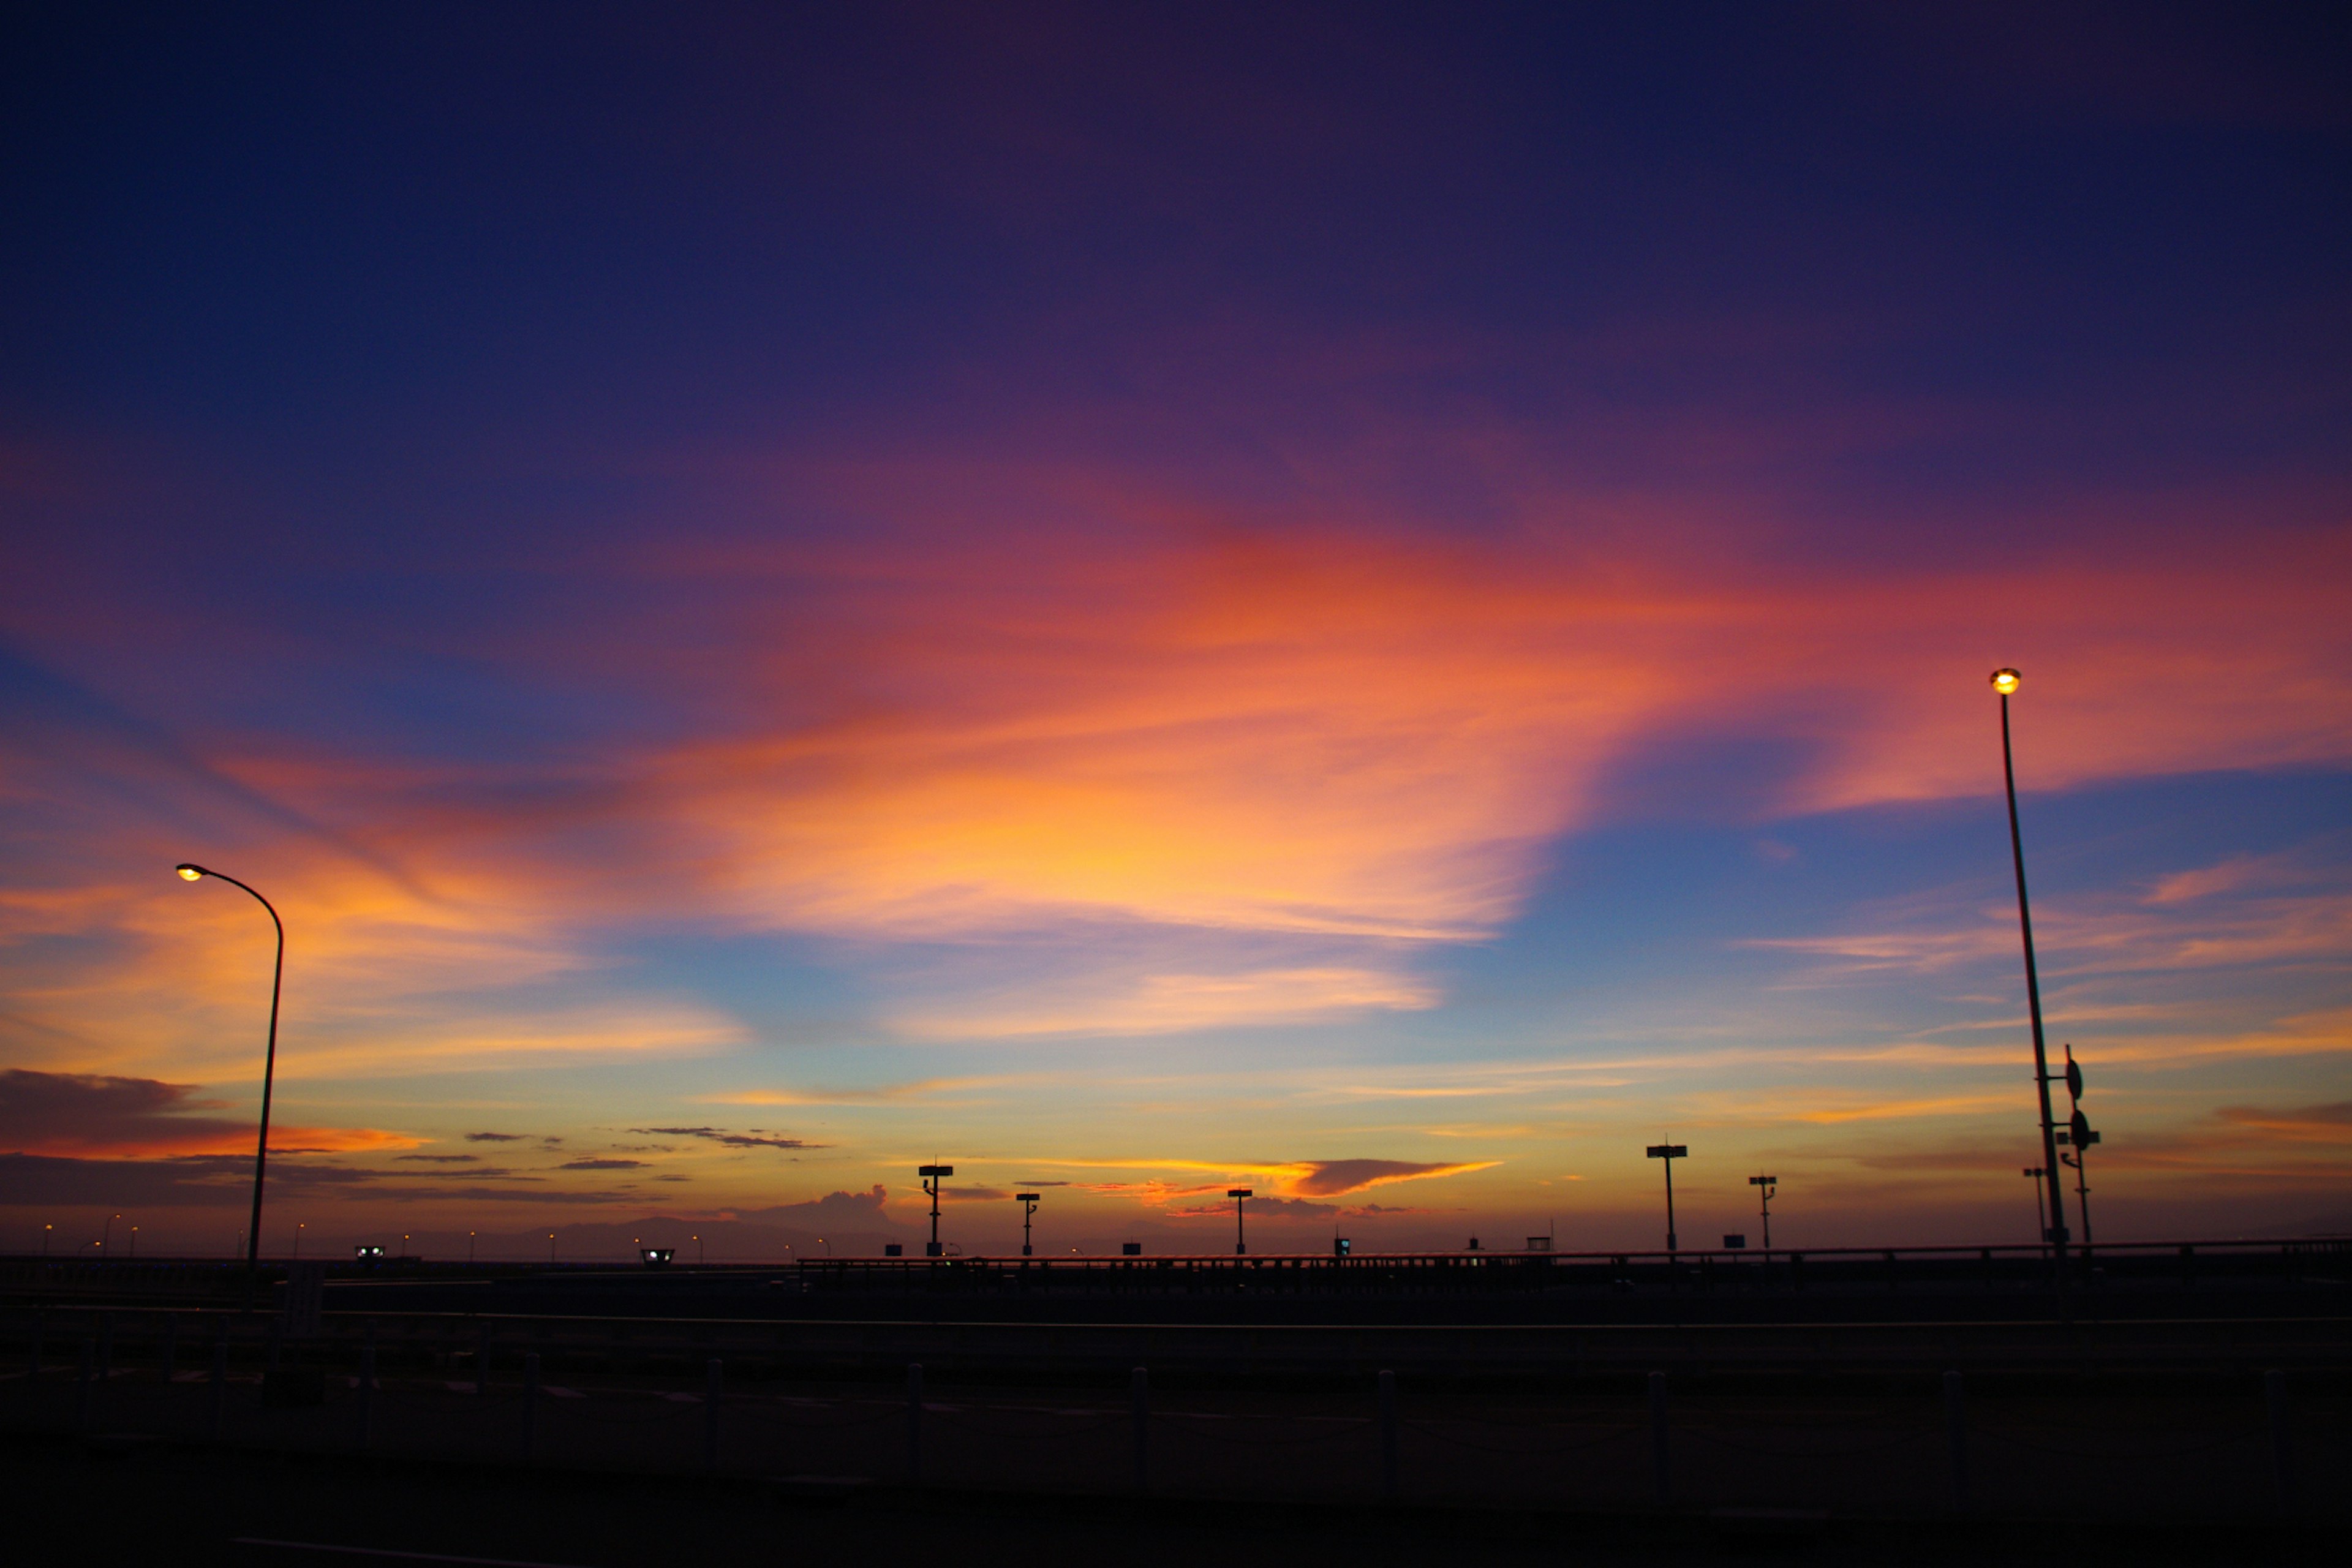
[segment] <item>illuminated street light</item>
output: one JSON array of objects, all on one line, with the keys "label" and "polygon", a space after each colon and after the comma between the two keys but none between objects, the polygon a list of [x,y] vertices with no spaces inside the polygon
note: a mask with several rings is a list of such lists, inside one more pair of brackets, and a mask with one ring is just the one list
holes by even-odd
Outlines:
[{"label": "illuminated street light", "polygon": [[1245,1237],[1244,1230],[1244,1205],[1246,1200],[1255,1195],[1253,1189],[1244,1188],[1228,1189],[1226,1195],[1235,1200],[1237,1231],[1236,1256],[1245,1255]]},{"label": "illuminated street light", "polygon": [[2006,668],[1994,671],[1990,682],[2000,697],[2005,786],[2021,928],[2035,1072],[2045,1156],[2043,1168],[2048,1184],[2048,1220],[2046,1240],[2052,1246],[2057,1289],[2063,1292],[2063,1266],[2067,1241],[2055,1133],[2049,1086],[2052,1079],[2048,1068],[2016,795],[2010,719],[2010,699],[2019,689],[2022,679],[2017,670]]},{"label": "illuminated street light", "polygon": [[948,1165],[931,1164],[919,1167],[919,1175],[922,1180],[923,1190],[930,1196],[930,1238],[927,1245],[926,1257],[940,1258],[943,1250],[939,1237],[940,1180],[954,1175],[954,1167]]},{"label": "illuminated street light", "polygon": [[1677,1249],[1671,1174],[1673,1160],[1687,1157],[1687,1147],[1680,1144],[1663,1144],[1647,1147],[1648,1158],[1664,1161],[1667,1221],[1666,1247],[1671,1261]]},{"label": "illuminated street light", "polygon": [[1041,1196],[1034,1193],[1021,1193],[1015,1194],[1016,1201],[1024,1205],[1024,1241],[1021,1253],[1024,1258],[1032,1255],[1031,1232],[1033,1218]]},{"label": "illuminated street light", "polygon": [[264,1191],[264,1182],[274,1069],[275,1040],[281,995],[285,935],[282,922],[273,906],[255,889],[236,879],[191,863],[182,863],[175,868],[178,875],[191,883],[209,876],[243,889],[258,901],[271,918],[277,935],[277,951],[268,1026],[250,1221],[244,1238],[247,1259],[247,1302],[251,1307],[257,1279],[258,1252]]},{"label": "illuminated street light", "polygon": [[1769,1252],[1771,1247],[1769,1229],[1769,1203],[1777,1192],[1777,1175],[1757,1175],[1749,1178],[1749,1184],[1759,1189],[1761,1207],[1763,1247]]}]

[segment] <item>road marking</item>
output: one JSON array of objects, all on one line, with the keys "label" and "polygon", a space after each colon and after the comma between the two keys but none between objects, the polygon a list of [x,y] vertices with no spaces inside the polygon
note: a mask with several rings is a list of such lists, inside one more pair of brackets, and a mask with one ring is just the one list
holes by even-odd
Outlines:
[{"label": "road marking", "polygon": [[301,1542],[264,1538],[242,1537],[233,1539],[231,1544],[348,1555],[471,1565],[480,1568],[570,1568],[566,1565],[516,1560],[497,1559],[322,1543]]}]

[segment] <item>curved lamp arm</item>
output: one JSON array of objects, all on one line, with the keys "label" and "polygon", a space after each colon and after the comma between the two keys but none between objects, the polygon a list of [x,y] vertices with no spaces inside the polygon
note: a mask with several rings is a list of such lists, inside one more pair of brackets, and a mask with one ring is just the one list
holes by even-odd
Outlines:
[{"label": "curved lamp arm", "polygon": [[250,1221],[247,1235],[247,1304],[251,1305],[257,1268],[266,1161],[274,1074],[275,1040],[281,995],[285,936],[282,920],[268,900],[248,885],[233,877],[191,863],[182,863],[174,868],[180,877],[192,882],[209,876],[232,884],[251,895],[269,915],[277,934],[277,952],[274,972]]}]

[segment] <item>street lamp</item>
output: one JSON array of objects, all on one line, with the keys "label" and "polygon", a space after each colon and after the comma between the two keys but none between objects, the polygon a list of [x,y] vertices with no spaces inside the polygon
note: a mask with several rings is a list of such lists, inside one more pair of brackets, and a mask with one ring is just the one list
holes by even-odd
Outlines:
[{"label": "street lamp", "polygon": [[1777,1191],[1777,1175],[1757,1175],[1749,1178],[1749,1184],[1759,1189],[1761,1206],[1763,1247],[1769,1252],[1771,1247],[1769,1229],[1769,1203]]},{"label": "street lamp", "polygon": [[119,1213],[110,1215],[102,1226],[102,1235],[98,1247],[103,1257],[108,1253],[110,1246],[110,1227],[113,1219],[121,1217]]},{"label": "street lamp", "polygon": [[1667,1215],[1666,1248],[1671,1261],[1677,1249],[1671,1174],[1673,1160],[1687,1157],[1687,1146],[1677,1144],[1662,1144],[1647,1147],[1647,1157],[1665,1162],[1665,1194]]},{"label": "street lamp", "polygon": [[258,1253],[269,1114],[274,1074],[275,1040],[281,993],[285,939],[282,922],[273,906],[255,889],[236,879],[191,863],[181,863],[175,868],[179,876],[191,882],[211,876],[245,890],[260,903],[271,919],[277,933],[277,954],[274,971],[250,1221],[245,1238],[247,1267],[247,1299],[250,1308],[257,1279]]},{"label": "street lamp", "polygon": [[2048,1173],[2046,1167],[2022,1167],[2022,1175],[2034,1183],[2037,1205],[2037,1229],[2046,1247],[2049,1229],[2046,1201],[2043,1183]]},{"label": "street lamp", "polygon": [[2047,1239],[2053,1247],[2057,1288],[2062,1291],[2067,1233],[2063,1223],[2063,1195],[2049,1085],[2052,1078],[2048,1068],[2015,789],[2009,707],[2010,698],[2019,689],[2022,679],[2016,669],[2005,668],[1994,671],[1990,682],[2000,697],[2005,786],[2028,994],[2032,1047],[2045,1157],[2043,1168],[2048,1184],[2049,1218]]},{"label": "street lamp", "polygon": [[923,1189],[931,1198],[930,1219],[931,1237],[927,1245],[926,1257],[938,1258],[943,1254],[939,1237],[940,1179],[953,1175],[955,1170],[951,1165],[928,1164],[918,1168]]},{"label": "street lamp", "polygon": [[1015,1194],[1016,1201],[1024,1205],[1024,1241],[1021,1253],[1024,1258],[1032,1255],[1031,1236],[1032,1222],[1041,1196],[1034,1193]]},{"label": "street lamp", "polygon": [[1226,1195],[1236,1202],[1236,1256],[1242,1256],[1246,1252],[1244,1225],[1244,1206],[1246,1200],[1255,1195],[1253,1189],[1244,1188],[1228,1189]]},{"label": "street lamp", "polygon": [[297,1232],[293,1250],[293,1257],[296,1260],[299,1260],[302,1234],[305,1227],[305,1222],[298,1222]]},{"label": "street lamp", "polygon": [[135,1225],[131,1227],[131,1237],[129,1252],[130,1258],[135,1260],[136,1253],[136,1238],[139,1227]]}]

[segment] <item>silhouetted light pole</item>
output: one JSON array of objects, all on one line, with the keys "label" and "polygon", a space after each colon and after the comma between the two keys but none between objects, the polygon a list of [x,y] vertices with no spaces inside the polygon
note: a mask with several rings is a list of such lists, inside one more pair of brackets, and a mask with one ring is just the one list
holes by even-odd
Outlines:
[{"label": "silhouetted light pole", "polygon": [[247,1266],[247,1297],[249,1309],[257,1280],[257,1265],[269,1115],[274,1075],[275,1039],[281,994],[285,937],[282,922],[273,906],[255,889],[236,879],[191,863],[182,863],[175,868],[180,877],[192,882],[209,876],[236,886],[255,898],[270,916],[277,934],[277,953],[273,983],[250,1220],[245,1237]]},{"label": "silhouetted light pole", "polygon": [[1675,1220],[1671,1173],[1673,1160],[1687,1157],[1687,1146],[1676,1144],[1648,1145],[1647,1157],[1664,1161],[1665,1179],[1664,1184],[1667,1217],[1666,1248],[1671,1258],[1678,1250]]},{"label": "silhouetted light pole", "polygon": [[927,1256],[936,1258],[942,1255],[942,1247],[939,1238],[940,1179],[953,1175],[954,1168],[950,1165],[930,1164],[919,1167],[919,1174],[922,1180],[923,1190],[930,1196],[930,1238],[927,1246]]},{"label": "silhouetted light pole", "polygon": [[2093,1235],[2087,1211],[2087,1174],[2085,1162],[2087,1147],[2101,1142],[2100,1132],[2091,1129],[2080,1104],[2084,1080],[2081,1068],[2072,1056],[2071,1042],[2063,1047],[2067,1055],[2063,1077],[2069,1090],[2071,1113],[2067,1129],[2058,1134],[2058,1142],[2070,1148],[2072,1152],[2060,1152],[2060,1161],[2076,1171],[2078,1203],[2086,1250],[2093,1243]]},{"label": "silhouetted light pole", "polygon": [[1244,1213],[1244,1206],[1247,1199],[1255,1195],[1254,1189],[1243,1188],[1228,1189],[1226,1195],[1236,1202],[1236,1255],[1241,1256],[1246,1253]]},{"label": "silhouetted light pole", "polygon": [[1777,1175],[1758,1175],[1749,1178],[1749,1184],[1759,1189],[1761,1207],[1762,1237],[1764,1248],[1769,1252],[1771,1247],[1769,1205],[1777,1191]]},{"label": "silhouetted light pole", "polygon": [[2048,1184],[2048,1237],[2062,1291],[2067,1235],[2063,1221],[2063,1194],[2050,1091],[2046,1048],[2030,919],[2030,910],[2016,797],[2010,719],[2010,697],[2019,689],[2022,679],[2017,670],[2006,668],[1994,671],[1990,682],[2000,697],[2005,786],[2018,900],[2036,1080],[2045,1157],[2043,1168]]},{"label": "silhouetted light pole", "polygon": [[1031,1235],[1032,1222],[1041,1196],[1034,1193],[1015,1194],[1016,1200],[1024,1205],[1024,1242],[1022,1247],[1022,1255],[1026,1258],[1032,1255]]},{"label": "silhouetted light pole", "polygon": [[2021,1169],[2024,1176],[2034,1183],[2037,1206],[2037,1231],[2045,1247],[2048,1244],[2048,1226],[2046,1200],[2043,1183],[2048,1172],[2044,1167],[2026,1167]]}]

